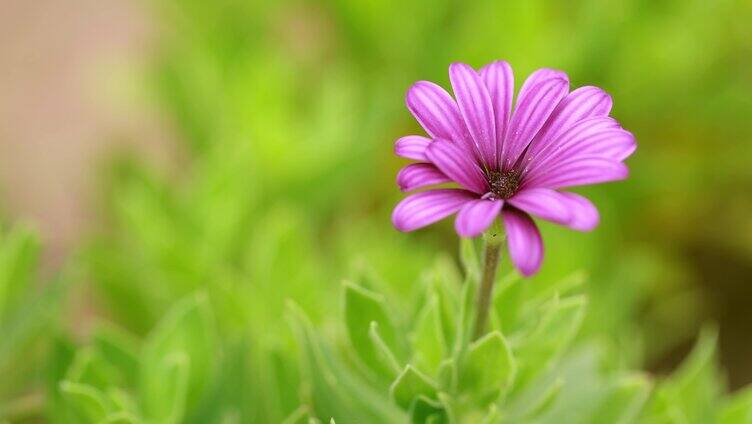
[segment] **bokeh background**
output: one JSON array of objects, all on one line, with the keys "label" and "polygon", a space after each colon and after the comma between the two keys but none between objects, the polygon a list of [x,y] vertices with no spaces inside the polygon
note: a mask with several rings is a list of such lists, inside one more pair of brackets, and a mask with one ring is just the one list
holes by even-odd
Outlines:
[{"label": "bokeh background", "polygon": [[[260,363],[282,363],[290,343],[282,313],[286,299],[294,299],[325,330],[339,310],[338,290],[343,279],[363,274],[378,274],[392,294],[408,296],[419,273],[439,255],[455,258],[458,244],[450,223],[404,236],[390,227],[390,210],[401,197],[393,179],[404,161],[391,154],[395,138],[421,131],[404,106],[404,92],[415,80],[428,79],[448,87],[447,65],[456,60],[478,67],[497,58],[511,62],[518,81],[538,67],[565,69],[574,86],[592,84],[605,88],[615,99],[613,115],[638,138],[638,151],[628,162],[632,176],[626,181],[582,190],[601,208],[602,225],[587,235],[543,224],[547,255],[541,274],[525,283],[537,288],[581,270],[591,302],[583,333],[607,346],[614,361],[664,375],[686,355],[702,324],[715,323],[720,331],[720,361],[732,390],[752,382],[752,27],[752,3],[744,0],[576,1],[431,1],[75,0],[4,0],[0,6],[0,195],[5,239],[1,260],[18,265],[1,278],[29,280],[27,290],[0,300],[0,312],[11,329],[17,320],[31,330],[0,341],[0,366],[12,371],[0,385],[0,399],[10,399],[6,410],[33,417],[55,398],[39,391],[104,324],[142,340],[175,302],[198,289],[207,292],[219,326],[221,344],[253,356]],[[267,411],[290,411],[287,397],[263,404]],[[277,381],[260,366],[254,376],[264,382]]]}]

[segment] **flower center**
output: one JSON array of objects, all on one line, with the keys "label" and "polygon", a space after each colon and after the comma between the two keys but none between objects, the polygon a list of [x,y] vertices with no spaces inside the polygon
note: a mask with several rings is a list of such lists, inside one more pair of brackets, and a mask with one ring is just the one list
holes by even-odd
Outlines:
[{"label": "flower center", "polygon": [[499,199],[506,199],[512,197],[516,192],[520,183],[520,173],[517,171],[510,171],[503,173],[499,171],[491,171],[488,176],[488,180],[491,193]]}]

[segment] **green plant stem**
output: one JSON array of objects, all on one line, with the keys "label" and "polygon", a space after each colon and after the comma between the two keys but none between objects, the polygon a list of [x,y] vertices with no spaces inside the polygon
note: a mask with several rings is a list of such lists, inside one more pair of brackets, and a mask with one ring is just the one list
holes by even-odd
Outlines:
[{"label": "green plant stem", "polygon": [[484,237],[485,241],[485,247],[483,267],[483,271],[476,299],[476,312],[474,324],[473,340],[480,338],[485,332],[485,328],[488,318],[490,305],[493,295],[493,288],[497,273],[500,259],[500,253],[504,238],[497,224],[493,227]]}]

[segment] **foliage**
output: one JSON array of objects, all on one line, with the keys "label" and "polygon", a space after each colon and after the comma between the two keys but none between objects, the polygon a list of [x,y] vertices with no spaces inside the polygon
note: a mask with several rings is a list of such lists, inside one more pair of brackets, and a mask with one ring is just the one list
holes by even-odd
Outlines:
[{"label": "foliage", "polygon": [[[709,271],[708,252],[721,251],[722,270],[744,271],[752,252],[752,242],[733,233],[750,225],[749,204],[741,195],[752,181],[747,164],[751,150],[738,147],[750,134],[747,28],[752,9],[737,1],[702,2],[578,1],[564,6],[540,0],[522,2],[417,0],[390,7],[387,2],[216,0],[164,0],[149,2],[161,37],[147,68],[138,70],[134,107],[156,106],[176,128],[175,172],[140,155],[119,156],[102,166],[99,229],[52,279],[37,275],[39,244],[33,233],[21,225],[3,232],[0,257],[0,421],[101,422],[328,422],[549,422],[750,423],[751,390],[728,394],[715,357],[715,332],[703,332],[693,352],[673,375],[657,378],[634,370],[691,335],[701,316],[703,295],[693,284]],[[399,164],[389,149],[395,135],[420,131],[403,106],[405,88],[418,78],[446,83],[446,65],[457,59],[477,65],[504,57],[514,65],[517,78],[541,66],[566,68],[576,85],[599,84],[615,95],[615,115],[641,142],[629,182],[589,192],[602,212],[602,227],[589,235],[543,226],[548,256],[541,276],[524,282],[510,275],[498,280],[490,333],[476,342],[468,336],[479,263],[473,246],[466,242],[455,256],[451,230],[402,235],[389,228],[389,211],[399,197],[392,180]],[[698,262],[685,256],[700,245]],[[725,279],[711,272],[713,285]]]},{"label": "foliage", "polygon": [[[724,422],[745,423],[752,419],[752,404],[746,391],[727,399],[723,394],[723,385],[714,360],[715,333],[709,330],[702,334],[693,352],[674,375],[657,381],[643,373],[609,366],[603,356],[606,352],[592,340],[577,339],[588,302],[569,278],[552,285],[549,292],[532,295],[527,282],[510,276],[499,282],[493,302],[492,325],[487,334],[474,341],[470,337],[477,280],[471,277],[460,280],[441,261],[422,279],[420,300],[407,311],[398,311],[384,296],[365,287],[348,283],[343,287],[345,333],[349,342],[338,352],[319,336],[299,309],[291,306],[290,313],[300,348],[304,386],[310,390],[303,398],[305,409],[323,421],[332,418],[340,422],[483,423],[519,422],[532,423],[628,423],[632,422],[663,423]],[[473,276],[479,271],[477,260],[465,260],[465,276]],[[394,406],[400,407],[401,417],[394,412]],[[468,241],[462,250],[472,251]]]}]

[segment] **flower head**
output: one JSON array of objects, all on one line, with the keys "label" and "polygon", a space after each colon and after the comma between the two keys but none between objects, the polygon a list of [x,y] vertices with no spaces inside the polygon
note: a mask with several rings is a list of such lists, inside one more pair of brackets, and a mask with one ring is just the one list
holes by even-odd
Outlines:
[{"label": "flower head", "polygon": [[623,162],[636,148],[634,137],[609,116],[612,104],[610,96],[599,87],[585,86],[570,92],[568,77],[564,72],[541,68],[525,80],[513,105],[514,85],[512,69],[508,63],[499,60],[476,71],[466,64],[454,63],[449,68],[449,76],[455,99],[437,84],[420,80],[409,89],[406,99],[407,106],[429,137],[413,135],[400,138],[394,146],[397,155],[418,161],[403,168],[397,176],[397,183],[404,192],[449,183],[460,187],[434,188],[407,196],[395,208],[392,217],[395,227],[401,231],[410,231],[421,228],[456,213],[455,228],[460,237],[474,237],[480,235],[500,216],[506,231],[510,256],[516,268],[525,276],[537,273],[543,258],[542,238],[532,216],[583,231],[592,230],[599,222],[598,211],[589,200],[577,194],[561,190],[572,187],[625,179],[629,171]]}]

